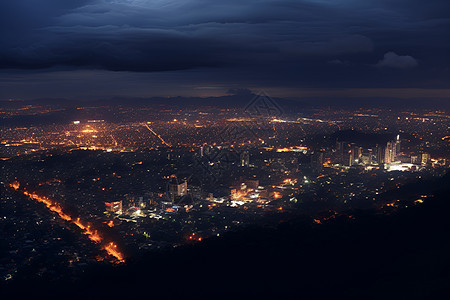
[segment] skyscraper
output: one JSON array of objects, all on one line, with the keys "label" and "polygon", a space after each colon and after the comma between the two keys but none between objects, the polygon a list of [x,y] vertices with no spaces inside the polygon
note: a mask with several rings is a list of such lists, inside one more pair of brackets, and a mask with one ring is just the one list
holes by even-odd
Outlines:
[{"label": "skyscraper", "polygon": [[396,154],[395,158],[396,160],[396,157],[400,154],[401,150],[401,144],[400,135],[397,135],[395,145],[395,156]]},{"label": "skyscraper", "polygon": [[377,144],[376,147],[376,160],[378,164],[383,164],[385,161],[384,156],[385,158],[385,150],[383,146]]},{"label": "skyscraper", "polygon": [[390,164],[394,162],[396,157],[396,142],[388,141],[385,150],[384,162],[387,164]]},{"label": "skyscraper", "polygon": [[424,165],[428,164],[428,163],[430,160],[430,154],[426,153],[422,153],[421,158],[421,164]]},{"label": "skyscraper", "polygon": [[250,157],[249,156],[249,152],[247,150],[243,151],[240,155],[240,165],[243,167],[248,167],[249,165],[249,161]]},{"label": "skyscraper", "polygon": [[368,164],[370,165],[372,164],[373,156],[373,151],[372,149],[368,149]]},{"label": "skyscraper", "polygon": [[186,195],[187,195],[187,181],[183,180],[184,181],[179,181],[175,175],[172,175],[168,185],[168,195],[170,199],[172,202],[178,197],[182,197]]},{"label": "skyscraper", "polygon": [[349,153],[349,161],[348,165],[351,166],[359,163],[359,160],[362,154],[362,147],[360,147],[352,143],[351,146]]},{"label": "skyscraper", "polygon": [[351,166],[354,164],[355,157],[356,155],[354,146],[353,148],[352,146],[349,152],[349,158],[348,165]]}]

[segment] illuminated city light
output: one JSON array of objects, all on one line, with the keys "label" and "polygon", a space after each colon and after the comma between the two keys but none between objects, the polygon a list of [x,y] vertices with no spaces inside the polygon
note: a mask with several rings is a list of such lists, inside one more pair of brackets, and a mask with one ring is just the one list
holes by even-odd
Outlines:
[{"label": "illuminated city light", "polygon": [[[210,114],[196,111],[183,111],[165,106],[158,112],[158,108],[118,108],[124,119],[108,122],[74,121],[48,126],[27,126],[2,130],[2,146],[5,153],[5,180],[11,188],[22,193],[35,202],[43,203],[51,215],[47,223],[40,214],[31,215],[31,226],[47,227],[55,226],[55,220],[77,234],[83,242],[69,248],[87,247],[85,251],[66,251],[59,256],[75,270],[86,264],[94,263],[92,259],[115,262],[124,262],[124,255],[118,249],[119,245],[108,239],[107,232],[120,233],[130,254],[160,248],[160,243],[174,246],[202,242],[209,236],[222,236],[225,231],[257,221],[263,223],[267,217],[285,221],[304,207],[310,216],[310,225],[317,228],[332,224],[338,213],[326,210],[332,207],[340,212],[339,222],[356,219],[350,214],[359,200],[368,199],[367,203],[377,209],[377,214],[389,214],[408,206],[422,206],[427,196],[415,193],[392,201],[388,193],[394,190],[403,192],[415,178],[438,178],[449,165],[449,158],[444,151],[448,145],[448,124],[431,118],[425,124],[419,123],[424,119],[407,118],[401,113],[395,115],[395,123],[385,120],[386,114],[373,115],[371,111],[341,112],[317,110],[311,118],[290,122],[288,118],[297,119],[299,115],[287,116],[287,120],[266,118],[250,129],[235,109],[211,110]],[[168,197],[164,184],[174,178],[169,174],[176,174],[188,178],[187,197]],[[338,142],[334,137],[349,128],[367,136],[367,143],[358,140]],[[55,240],[55,251],[59,251],[57,241],[63,239],[58,230],[43,233],[47,244]],[[30,182],[41,187],[37,190],[16,182],[16,178],[30,178]],[[5,200],[12,214],[21,202]],[[325,210],[318,212],[308,208],[311,201]],[[77,209],[83,214],[68,214],[70,206]],[[231,123],[237,132],[223,132]],[[64,202],[57,201],[53,194],[58,193]],[[82,118],[102,116],[85,113]],[[223,160],[221,155],[229,152],[230,156]],[[28,201],[26,209],[36,207]],[[33,246],[32,242],[23,242],[23,246]],[[341,118],[343,121],[330,121],[329,118]],[[439,126],[439,132],[433,131],[433,125]],[[31,164],[30,174],[20,174],[27,171]],[[97,220],[99,227],[88,220]],[[6,220],[10,221],[10,216],[0,216]],[[367,118],[381,118],[369,122]],[[142,121],[151,118],[152,122]]]},{"label": "illuminated city light", "polygon": [[279,148],[275,151],[277,152],[304,152],[308,150],[308,147],[302,146],[291,146],[293,147]]},{"label": "illuminated city light", "polygon": [[159,135],[152,129],[147,125],[149,124],[144,124],[145,127],[152,133],[161,140],[161,142],[165,145],[169,147],[171,147],[171,145],[169,144]]},{"label": "illuminated city light", "polygon": [[96,133],[97,131],[97,130],[89,128],[83,130],[80,132],[85,133]]},{"label": "illuminated city light", "polygon": [[[87,235],[90,240],[96,243],[100,243],[103,241],[103,237],[99,234],[97,230],[92,229],[90,225],[85,225],[81,222],[80,218],[72,219],[72,217],[65,213],[63,211],[60,205],[51,200],[47,198],[34,193],[23,190],[22,193],[26,196],[40,203],[45,204],[47,208],[51,211],[56,212],[61,219],[68,221],[74,224],[81,229],[83,234]],[[116,258],[117,262],[120,263],[125,262],[123,254],[117,249],[117,244],[110,242],[102,247],[108,254]],[[17,191],[20,189],[20,182],[14,182],[10,184],[10,187]]]},{"label": "illuminated city light", "polygon": [[191,241],[196,241],[200,242],[204,239],[202,238],[204,237],[198,236],[195,232],[193,233],[189,235],[188,235],[187,239]]}]

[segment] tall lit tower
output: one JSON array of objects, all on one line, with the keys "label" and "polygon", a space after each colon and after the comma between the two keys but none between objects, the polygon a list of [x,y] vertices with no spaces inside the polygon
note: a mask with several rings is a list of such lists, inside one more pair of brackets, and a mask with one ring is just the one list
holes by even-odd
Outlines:
[{"label": "tall lit tower", "polygon": [[180,182],[175,175],[172,175],[168,184],[168,195],[170,199],[172,202],[178,197],[182,197],[186,195],[188,191],[187,186],[187,181],[184,180]]},{"label": "tall lit tower", "polygon": [[395,155],[396,157],[395,148],[395,143],[390,141],[388,141],[385,149],[385,153],[384,162],[387,164],[389,164],[395,161]]},{"label": "tall lit tower", "polygon": [[249,158],[250,160],[249,152],[246,150],[242,152],[240,156],[240,163],[242,167],[248,167],[249,165]]},{"label": "tall lit tower", "polygon": [[395,143],[395,160],[397,156],[398,155],[399,155],[401,151],[401,144],[400,135],[397,135]]},{"label": "tall lit tower", "polygon": [[384,155],[385,157],[385,152],[384,148],[380,145],[376,145],[376,159],[378,164],[381,164],[385,162]]}]

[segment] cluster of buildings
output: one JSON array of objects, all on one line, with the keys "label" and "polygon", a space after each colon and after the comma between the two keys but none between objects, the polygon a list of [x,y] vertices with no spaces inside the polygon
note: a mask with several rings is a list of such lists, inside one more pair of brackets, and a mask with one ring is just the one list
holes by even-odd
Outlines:
[{"label": "cluster of buildings", "polygon": [[[362,166],[367,169],[371,169],[375,167],[390,170],[406,170],[413,171],[426,166],[431,163],[431,159],[430,154],[424,152],[422,153],[406,154],[401,151],[401,140],[398,134],[394,140],[390,140],[385,143],[375,145],[375,147],[363,147],[355,143],[349,143],[342,141],[337,141],[334,156],[334,163],[344,166],[352,167],[353,166]],[[439,162],[445,164],[445,162]]]},{"label": "cluster of buildings", "polygon": [[230,191],[230,197],[232,206],[241,205],[247,202],[255,201],[262,204],[266,204],[274,199],[274,192],[270,192],[264,187],[260,185],[259,180],[255,179],[249,179],[245,180],[241,178],[235,185],[231,186]]},{"label": "cluster of buildings", "polygon": [[[131,195],[127,195],[124,199],[116,200],[109,200],[105,202],[105,213],[118,215],[128,221],[141,216],[160,216],[177,212],[181,209],[187,212],[200,202],[209,202],[222,203],[226,202],[231,206],[237,206],[252,202],[260,204],[267,204],[272,201],[281,198],[281,192],[274,188],[270,189],[260,185],[259,179],[245,179],[241,177],[233,185],[229,187],[230,194],[226,197],[215,198],[212,193],[205,194],[199,187],[192,185],[188,185],[188,180],[179,178],[174,175],[171,175],[167,185],[167,191],[164,193],[147,193],[141,196]],[[277,188],[285,188],[284,183],[283,186]],[[246,155],[248,160],[248,152]]]},{"label": "cluster of buildings", "polygon": [[[119,215],[127,219],[148,216],[158,218],[181,211],[189,211],[200,202],[218,202],[233,206],[239,206],[245,204],[252,203],[265,205],[284,196],[291,196],[297,194],[299,188],[307,188],[309,181],[308,176],[317,176],[321,174],[328,174],[327,167],[343,169],[354,168],[365,170],[376,169],[390,171],[416,171],[422,168],[436,163],[445,165],[446,161],[433,161],[427,152],[417,153],[402,150],[402,139],[398,134],[395,138],[376,142],[370,138],[367,143],[351,142],[337,140],[335,146],[317,151],[313,151],[306,147],[279,149],[264,149],[265,152],[242,148],[234,162],[228,166],[232,172],[230,178],[220,178],[228,182],[224,186],[228,194],[221,195],[216,198],[212,193],[206,193],[202,187],[196,185],[186,178],[178,178],[174,175],[167,176],[167,183],[165,189],[159,192],[149,192],[142,195],[127,195],[121,200],[113,200],[105,203],[106,212]],[[209,156],[212,149],[200,145],[198,153],[201,159]],[[273,179],[263,177],[267,172],[271,174]],[[252,164],[249,163],[252,154]],[[259,179],[264,179],[262,185]]]}]

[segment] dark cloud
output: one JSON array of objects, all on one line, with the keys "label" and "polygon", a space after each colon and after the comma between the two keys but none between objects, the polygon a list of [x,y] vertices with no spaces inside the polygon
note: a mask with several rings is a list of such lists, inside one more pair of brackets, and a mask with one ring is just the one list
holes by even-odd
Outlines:
[{"label": "dark cloud", "polygon": [[[94,1],[74,9],[59,10],[53,9],[42,22],[42,26],[31,23],[35,30],[33,35],[25,39],[11,38],[9,47],[4,49],[0,66],[5,67],[31,68],[60,65],[91,66],[113,70],[146,71],[157,71],[240,63],[256,57],[278,61],[281,55],[288,54],[291,59],[301,59],[301,55],[336,55],[348,53],[367,52],[372,51],[372,43],[370,39],[360,34],[342,31],[329,27],[329,22],[333,22],[331,9],[307,2],[273,1],[231,1],[223,2],[192,0],[185,1]],[[53,15],[53,24],[48,24],[49,15]],[[61,13],[56,18],[56,12]]]},{"label": "dark cloud", "polygon": [[418,64],[417,60],[412,57],[413,56],[405,55],[399,55],[393,52],[387,52],[384,56],[382,60],[380,60],[377,64],[378,67],[387,67],[392,68],[407,69],[416,67]]},{"label": "dark cloud", "polygon": [[[0,2],[0,33],[3,41],[0,50],[0,69],[44,69],[48,68],[99,69],[113,71],[154,72],[184,70],[198,70],[194,78],[203,84],[213,81],[229,86],[239,83],[245,86],[263,85],[332,87],[336,86],[381,87],[417,84],[423,87],[449,87],[450,18],[444,13],[449,6],[448,1],[388,0],[232,0],[225,1],[213,0],[42,0],[18,0]],[[388,74],[380,68],[372,68],[375,63],[381,67],[389,67],[408,71],[402,76]]]}]

